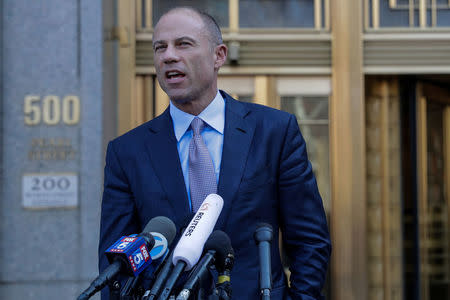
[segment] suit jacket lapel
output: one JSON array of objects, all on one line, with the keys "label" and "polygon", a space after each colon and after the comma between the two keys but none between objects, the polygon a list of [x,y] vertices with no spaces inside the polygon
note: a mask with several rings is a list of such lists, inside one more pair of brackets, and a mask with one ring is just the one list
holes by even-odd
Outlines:
[{"label": "suit jacket lapel", "polygon": [[222,95],[226,102],[224,138],[221,166],[218,189],[218,193],[224,200],[224,206],[218,220],[216,227],[222,230],[226,225],[226,221],[230,212],[235,195],[238,189],[244,170],[248,154],[253,137],[255,124],[246,118],[249,112],[241,103],[235,100],[225,93],[221,91]]},{"label": "suit jacket lapel", "polygon": [[146,141],[146,145],[156,174],[159,179],[163,189],[167,195],[175,216],[180,223],[190,212],[187,194],[183,175],[177,149],[177,142],[173,130],[173,124],[168,108],[160,117],[153,120],[149,123],[149,137]]}]

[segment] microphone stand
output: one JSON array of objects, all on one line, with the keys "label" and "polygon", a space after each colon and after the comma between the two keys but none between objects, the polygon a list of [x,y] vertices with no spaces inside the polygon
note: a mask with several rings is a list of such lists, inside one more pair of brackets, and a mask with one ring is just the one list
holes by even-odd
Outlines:
[{"label": "microphone stand", "polygon": [[120,300],[120,295],[121,285],[119,281],[117,280],[116,280],[111,284],[109,286],[109,299],[112,300]]},{"label": "microphone stand", "polygon": [[[232,293],[227,292],[225,289],[221,288],[216,288],[212,291],[214,292],[210,295],[209,294],[208,300],[229,300],[231,299],[230,294]],[[203,297],[202,299],[204,299]]]},{"label": "microphone stand", "polygon": [[212,280],[212,275],[209,270],[209,272],[200,278],[199,284],[196,291],[196,295],[195,300],[205,300],[207,299],[206,294],[205,285]]},{"label": "microphone stand", "polygon": [[[227,281],[216,284],[216,285],[212,292],[208,297],[208,300],[230,300],[231,298],[232,292],[231,285],[230,281]],[[229,274],[227,271],[227,276],[229,276]]]},{"label": "microphone stand", "polygon": [[166,284],[159,297],[158,300],[166,300],[171,296],[172,290],[177,280],[183,271],[186,266],[186,262],[182,261],[179,261],[174,267],[172,273],[169,277],[166,282]]},{"label": "microphone stand", "polygon": [[223,269],[220,274],[219,272],[218,280],[219,284],[216,285],[216,289],[218,293],[219,300],[227,300],[231,299],[232,295],[231,281],[230,276],[231,278],[231,269],[233,268],[234,260],[234,253],[230,253],[226,258],[224,264]]},{"label": "microphone stand", "polygon": [[259,275],[260,284],[261,300],[270,300],[271,296],[272,283],[271,260],[271,253],[270,249],[273,236],[273,230],[271,224],[261,223],[255,231],[254,236],[256,242],[258,246],[259,254],[260,276]]},{"label": "microphone stand", "polygon": [[129,300],[140,299],[143,293],[142,290],[142,286],[140,285],[142,280],[141,273],[138,276],[129,278],[126,283],[123,287],[120,294],[120,300]]},{"label": "microphone stand", "polygon": [[[195,300],[207,300],[205,288],[206,283],[207,283],[214,279],[212,275],[209,270],[209,272],[203,276],[201,276],[198,287],[197,288]],[[209,266],[208,269],[210,268]]]},{"label": "microphone stand", "polygon": [[216,289],[218,289],[219,297],[220,300],[227,300],[231,299],[231,287],[229,283],[227,284],[222,285],[224,286],[220,286]]},{"label": "microphone stand", "polygon": [[164,263],[161,268],[161,269],[155,279],[152,286],[147,289],[144,293],[141,300],[155,300],[164,284],[166,283],[167,277],[173,268],[172,261],[173,253],[171,253],[167,260]]},{"label": "microphone stand", "polygon": [[[216,285],[216,289],[218,294],[219,300],[227,300],[231,299],[232,291],[230,279],[230,271],[232,267],[233,261],[231,258],[228,258],[226,264],[227,266],[223,272],[223,273],[219,274],[219,279],[218,277],[219,284]],[[226,279],[221,281],[221,277]]]}]

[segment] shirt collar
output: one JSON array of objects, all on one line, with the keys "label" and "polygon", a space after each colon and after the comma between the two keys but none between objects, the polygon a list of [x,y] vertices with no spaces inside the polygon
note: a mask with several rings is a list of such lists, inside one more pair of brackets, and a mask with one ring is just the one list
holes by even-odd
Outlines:
[{"label": "shirt collar", "polygon": [[[225,102],[222,96],[219,91],[218,91],[214,99],[198,116],[201,119],[211,127],[217,131],[222,135],[224,131],[225,113]],[[178,142],[188,129],[191,123],[195,116],[187,113],[179,109],[170,101],[169,107],[171,116],[174,124],[175,135]]]}]

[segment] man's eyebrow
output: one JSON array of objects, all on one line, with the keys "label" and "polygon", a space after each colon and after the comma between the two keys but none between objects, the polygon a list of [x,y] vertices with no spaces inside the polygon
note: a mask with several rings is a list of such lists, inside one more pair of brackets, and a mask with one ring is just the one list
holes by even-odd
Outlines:
[{"label": "man's eyebrow", "polygon": [[188,36],[183,36],[181,37],[176,39],[175,42],[179,42],[183,40],[188,40],[194,43],[196,43],[196,40]]},{"label": "man's eyebrow", "polygon": [[[175,43],[178,43],[182,41],[187,40],[193,43],[193,44],[197,44],[197,40],[191,37],[187,36],[183,36],[175,39]],[[153,42],[152,47],[155,48],[155,46],[163,44],[162,45],[168,44],[167,43],[167,41],[163,40],[157,40]]]}]

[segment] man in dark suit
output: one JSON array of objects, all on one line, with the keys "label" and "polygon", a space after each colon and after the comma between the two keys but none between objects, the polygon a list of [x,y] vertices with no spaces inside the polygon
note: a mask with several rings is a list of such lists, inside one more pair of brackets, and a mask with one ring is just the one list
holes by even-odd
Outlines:
[{"label": "man in dark suit", "polygon": [[[258,251],[253,234],[259,222],[270,223],[275,230],[271,250],[273,290],[272,299],[288,299],[288,292],[293,299],[320,299],[331,249],[325,214],[312,169],[307,157],[306,146],[294,116],[285,112],[254,104],[237,102],[224,92],[217,89],[217,71],[226,61],[227,47],[223,44],[219,28],[210,16],[190,8],[176,8],[163,15],[156,26],[153,38],[155,68],[160,85],[168,95],[171,101],[169,108],[160,116],[134,129],[109,143],[106,159],[99,253],[101,271],[108,265],[103,253],[119,236],[140,232],[151,218],[162,215],[171,218],[179,228],[186,217],[196,210],[192,182],[197,180],[190,172],[190,148],[193,138],[191,122],[198,117],[204,125],[201,137],[209,152],[215,190],[224,200],[224,206],[216,226],[230,235],[235,254],[235,264],[231,275],[234,299],[259,299],[259,274]],[[290,262],[291,288],[287,288],[286,280],[281,263],[278,245],[278,228],[281,229],[284,246]]]}]

